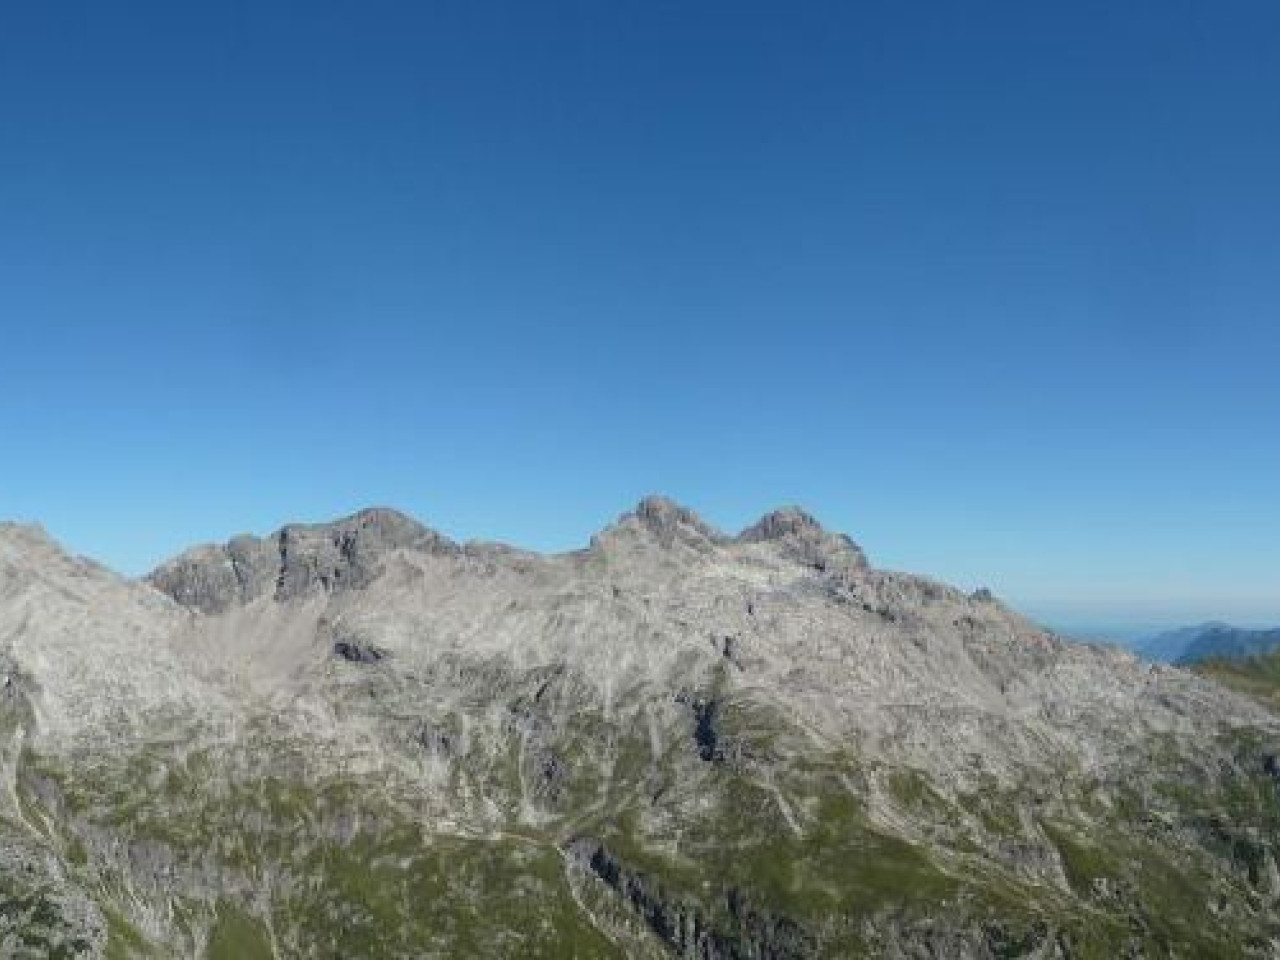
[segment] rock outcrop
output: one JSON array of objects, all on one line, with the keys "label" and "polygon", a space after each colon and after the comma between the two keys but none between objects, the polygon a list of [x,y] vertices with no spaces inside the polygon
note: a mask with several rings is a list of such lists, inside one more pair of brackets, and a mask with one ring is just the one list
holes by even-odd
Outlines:
[{"label": "rock outcrop", "polygon": [[314,590],[357,589],[370,583],[380,573],[385,557],[392,551],[404,549],[451,555],[460,552],[458,545],[397,511],[381,508],[366,510],[334,523],[286,526],[269,537],[261,539],[246,535],[234,538],[225,545],[197,547],[167,563],[151,574],[147,580],[178,602],[206,614],[216,614],[266,595],[284,603]]}]

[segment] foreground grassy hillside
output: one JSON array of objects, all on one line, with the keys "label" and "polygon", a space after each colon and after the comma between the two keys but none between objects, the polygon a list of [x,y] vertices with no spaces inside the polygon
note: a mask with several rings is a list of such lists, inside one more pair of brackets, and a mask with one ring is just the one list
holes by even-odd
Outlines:
[{"label": "foreground grassy hillside", "polygon": [[1197,664],[1194,669],[1198,672],[1260,701],[1271,709],[1280,709],[1280,649],[1266,654],[1244,658],[1217,658]]},{"label": "foreground grassy hillside", "polygon": [[403,784],[366,777],[312,778],[289,745],[262,738],[253,754],[155,744],[113,757],[56,758],[28,749],[17,759],[13,810],[0,821],[0,842],[26,853],[0,881],[0,951],[7,957],[209,958],[337,957],[686,958],[826,958],[930,955],[973,958],[1262,957],[1279,934],[1280,739],[1244,731],[1218,740],[1209,755],[1188,756],[1174,738],[1152,740],[1125,778],[1102,780],[1068,769],[1058,778],[953,791],[920,772],[863,760],[853,753],[793,755],[784,738],[727,702],[716,735],[733,748],[707,758],[692,722],[655,765],[634,733],[596,717],[581,718],[558,748],[567,776],[553,790],[530,780],[546,768],[513,737],[504,751],[456,761],[445,806],[462,813],[478,800],[494,809],[484,829],[477,819],[448,822]]}]

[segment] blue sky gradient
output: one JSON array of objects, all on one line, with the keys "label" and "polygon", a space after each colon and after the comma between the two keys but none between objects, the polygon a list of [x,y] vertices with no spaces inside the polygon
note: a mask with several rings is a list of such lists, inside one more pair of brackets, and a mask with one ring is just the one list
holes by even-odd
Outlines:
[{"label": "blue sky gradient", "polygon": [[780,503],[798,502],[862,542],[877,562],[993,589],[1052,622],[1280,621],[1280,4],[1258,2],[996,3],[282,3],[7,3],[0,16],[0,516],[37,519],[73,548],[137,573],[186,544],[387,502],[459,537],[500,538],[543,549],[573,548],[646,491],[668,492],[729,529]]}]

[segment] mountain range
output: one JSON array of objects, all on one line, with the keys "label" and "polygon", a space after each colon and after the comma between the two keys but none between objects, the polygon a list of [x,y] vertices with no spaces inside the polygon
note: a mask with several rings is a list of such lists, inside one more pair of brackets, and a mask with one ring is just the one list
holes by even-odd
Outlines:
[{"label": "mountain range", "polygon": [[36,526],[0,525],[0,953],[12,958],[618,958],[752,960],[853,957],[1054,958],[1280,957],[1280,720],[1267,701],[1205,676],[1112,649],[1070,643],[1027,620],[986,591],[965,592],[924,577],[877,569],[854,541],[787,507],[730,536],[667,498],[648,497],[578,550],[549,556],[495,543],[458,543],[391,509],[193,548],[138,581],[68,553]]},{"label": "mountain range", "polygon": [[1280,628],[1268,629],[1251,629],[1236,627],[1220,622],[1210,622],[1176,629],[1161,633],[1137,644],[1136,648],[1139,653],[1153,660],[1183,664],[1193,664],[1215,659],[1240,659],[1267,653],[1280,647]]}]

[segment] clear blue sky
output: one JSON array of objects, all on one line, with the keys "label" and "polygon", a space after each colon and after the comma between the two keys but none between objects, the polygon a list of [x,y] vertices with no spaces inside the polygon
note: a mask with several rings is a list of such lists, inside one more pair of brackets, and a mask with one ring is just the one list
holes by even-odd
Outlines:
[{"label": "clear blue sky", "polygon": [[992,588],[1033,613],[1061,623],[1280,617],[1280,3],[1256,2],[923,3],[583,2],[257,3],[5,3],[0,19],[0,515],[39,520],[73,548],[132,573],[193,542],[391,503],[458,537],[501,538],[547,550],[576,546],[648,490],[667,492],[729,529],[780,503],[798,502],[863,542],[878,563]]}]

